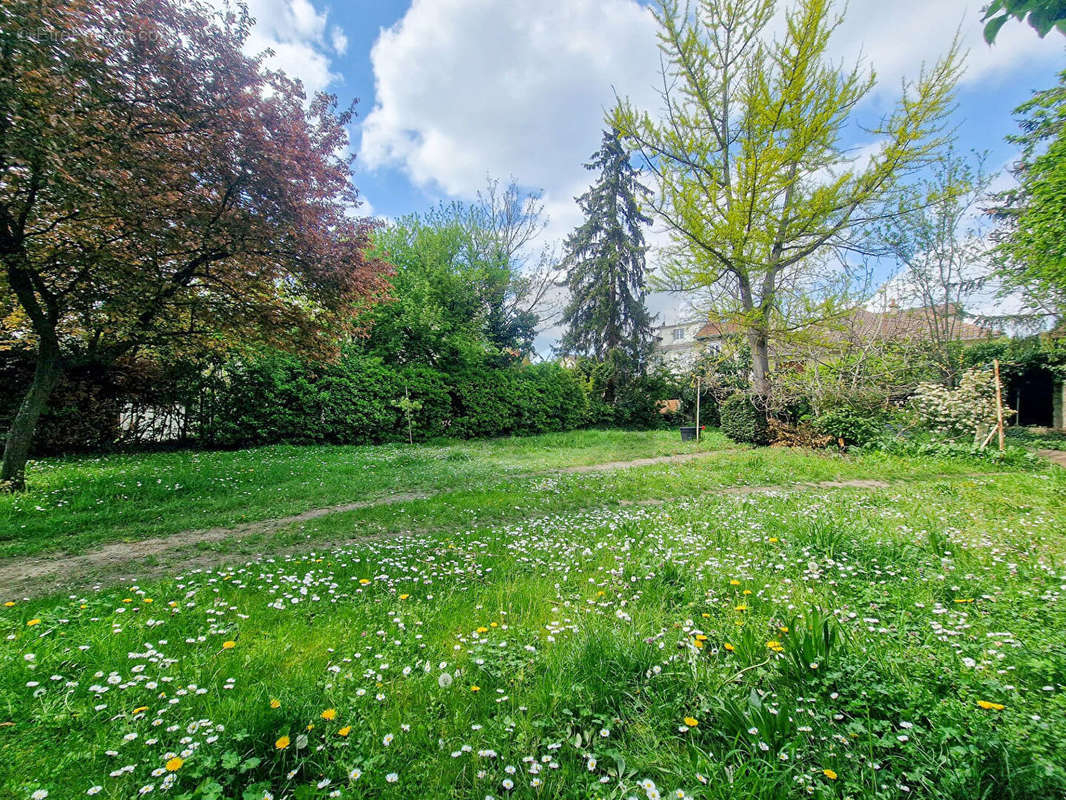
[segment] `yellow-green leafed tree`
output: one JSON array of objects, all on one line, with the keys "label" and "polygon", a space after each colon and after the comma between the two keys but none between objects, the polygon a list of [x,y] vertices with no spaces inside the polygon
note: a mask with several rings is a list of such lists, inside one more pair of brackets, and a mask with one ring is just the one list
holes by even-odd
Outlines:
[{"label": "yellow-green leafed tree", "polygon": [[932,67],[921,67],[917,80],[904,84],[894,109],[866,131],[868,159],[858,159],[842,139],[856,132],[856,108],[876,85],[874,73],[859,63],[847,69],[827,58],[828,42],[841,21],[830,0],[800,0],[785,13],[783,33],[771,37],[776,18],[774,0],[702,0],[694,5],[664,0],[656,8],[663,68],[660,109],[655,115],[621,100],[609,119],[639,152],[658,186],[651,207],[672,233],[676,254],[664,268],[665,278],[674,288],[714,290],[718,315],[743,327],[752,352],[754,393],[768,399],[771,390],[770,355],[774,336],[796,328],[796,309],[812,310],[804,295],[805,279],[833,253],[842,254],[858,246],[860,235],[882,212],[887,193],[904,177],[933,158],[943,142],[943,121],[951,109],[961,61],[956,43],[946,42],[946,55]]}]

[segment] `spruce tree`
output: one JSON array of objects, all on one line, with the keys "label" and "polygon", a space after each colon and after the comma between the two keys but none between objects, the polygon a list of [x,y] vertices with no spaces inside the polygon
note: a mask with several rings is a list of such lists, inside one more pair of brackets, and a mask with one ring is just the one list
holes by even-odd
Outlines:
[{"label": "spruce tree", "polygon": [[586,219],[565,241],[565,262],[570,298],[561,318],[567,328],[558,347],[559,353],[593,358],[611,365],[605,399],[611,402],[619,385],[646,370],[653,343],[651,327],[652,319],[645,306],[645,255],[647,250],[642,229],[651,220],[639,211],[638,197],[649,192],[640,182],[617,130],[604,131],[601,147],[584,167],[599,172],[599,178],[586,193],[577,199]]}]

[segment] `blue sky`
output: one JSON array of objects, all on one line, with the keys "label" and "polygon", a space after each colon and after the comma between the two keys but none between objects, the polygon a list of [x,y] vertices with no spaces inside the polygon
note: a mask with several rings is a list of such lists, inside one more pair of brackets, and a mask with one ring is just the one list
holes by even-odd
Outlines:
[{"label": "blue sky", "polygon": [[[636,0],[249,0],[250,11],[258,20],[253,46],[276,49],[275,64],[303,79],[309,88],[333,91],[345,101],[359,97],[359,117],[352,129],[357,185],[373,214],[394,217],[428,208],[441,199],[470,199],[489,174],[543,190],[551,222],[547,237],[561,239],[580,219],[572,198],[586,188],[589,175],[580,165],[598,145],[603,113],[617,91],[650,108],[658,66],[653,20]],[[858,112],[870,124],[896,100],[902,78],[916,78],[923,62],[936,60],[957,30],[969,54],[967,71],[960,84],[955,122],[960,148],[989,151],[989,166],[999,170],[1014,157],[1003,137],[1016,129],[1010,112],[1035,89],[1050,86],[1066,63],[1066,39],[1053,32],[1046,41],[1022,24],[1007,24],[991,49],[980,40],[980,0],[851,0],[830,54],[848,64],[860,57],[878,73],[879,85]],[[676,312],[676,298],[657,298],[654,307],[668,318]],[[870,143],[856,130],[855,146]]]}]

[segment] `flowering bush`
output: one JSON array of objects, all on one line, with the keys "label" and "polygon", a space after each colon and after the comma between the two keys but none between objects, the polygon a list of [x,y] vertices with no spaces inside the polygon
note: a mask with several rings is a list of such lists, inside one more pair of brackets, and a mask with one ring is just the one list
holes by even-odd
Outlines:
[{"label": "flowering bush", "polygon": [[[920,383],[910,400],[911,406],[925,426],[935,433],[951,438],[973,437],[997,423],[994,379],[990,370],[971,369],[962,374],[957,389],[951,389],[935,383]],[[1003,412],[1005,418],[1014,412],[1004,405]]]}]

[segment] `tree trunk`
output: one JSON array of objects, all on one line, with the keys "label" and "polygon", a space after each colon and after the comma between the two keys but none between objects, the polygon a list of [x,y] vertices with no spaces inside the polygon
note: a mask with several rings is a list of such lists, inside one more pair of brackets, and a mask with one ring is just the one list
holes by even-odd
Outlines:
[{"label": "tree trunk", "polygon": [[12,422],[7,435],[0,475],[0,487],[12,491],[21,491],[25,489],[25,467],[30,451],[37,424],[42,413],[46,410],[49,398],[62,373],[62,366],[60,352],[57,344],[42,338],[38,346],[38,352],[33,379]]},{"label": "tree trunk", "polygon": [[762,400],[764,404],[768,403],[770,393],[769,366],[769,355],[768,338],[764,332],[755,330],[749,330],[748,337],[752,360],[752,387],[754,395]]}]

